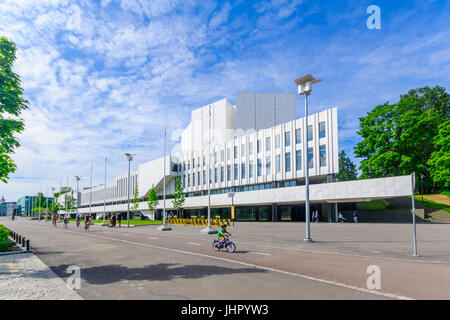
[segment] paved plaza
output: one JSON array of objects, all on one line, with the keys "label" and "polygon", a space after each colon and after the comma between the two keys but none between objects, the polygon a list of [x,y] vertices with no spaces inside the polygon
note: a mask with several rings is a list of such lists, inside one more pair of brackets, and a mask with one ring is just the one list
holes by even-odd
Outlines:
[{"label": "paved plaza", "polygon": [[[163,232],[155,225],[116,229],[95,225],[87,232],[71,223],[66,231],[60,223],[56,229],[50,223],[20,219],[0,221],[8,227],[31,239],[33,252],[63,280],[67,280],[66,268],[71,265],[79,266],[81,271],[81,288],[75,291],[84,299],[409,299],[450,299],[450,224],[417,224],[419,257],[413,257],[412,224],[386,224],[320,223],[311,225],[312,244],[303,242],[305,223],[247,223],[239,222],[229,229],[237,246],[237,253],[215,252],[212,248],[212,240],[217,236],[200,233],[202,227],[188,226],[172,226],[174,230]],[[368,288],[368,269],[371,265],[380,268],[381,289]]]},{"label": "paved plaza", "polygon": [[22,254],[0,255],[0,300],[78,300],[83,299],[73,290],[69,289],[64,281],[62,280],[37,257],[32,253],[20,253]]}]

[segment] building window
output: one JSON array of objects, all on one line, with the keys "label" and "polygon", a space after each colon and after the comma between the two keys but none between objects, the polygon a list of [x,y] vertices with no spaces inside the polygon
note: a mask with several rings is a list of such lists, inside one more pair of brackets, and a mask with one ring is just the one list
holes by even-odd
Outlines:
[{"label": "building window", "polygon": [[224,168],[225,167],[221,166],[220,177],[220,181],[223,182],[224,182]]},{"label": "building window", "polygon": [[230,152],[230,148],[227,148],[227,160],[231,159]]},{"label": "building window", "polygon": [[301,142],[301,129],[297,129],[295,130],[295,134],[296,144],[302,143]]},{"label": "building window", "polygon": [[187,175],[188,181],[188,185],[186,186],[190,187],[190,174]]},{"label": "building window", "polygon": [[270,151],[271,149],[271,141],[270,137],[266,137],[266,151]]},{"label": "building window", "polygon": [[276,172],[280,172],[281,170],[281,159],[280,154],[277,154],[276,157]]},{"label": "building window", "polygon": [[[199,169],[200,167],[200,157],[198,157],[198,162],[197,165]],[[201,179],[197,180],[200,181],[200,180]]]},{"label": "building window", "polygon": [[242,163],[241,166],[241,178],[244,179],[245,177],[245,163]]},{"label": "building window", "polygon": [[301,170],[302,166],[302,155],[301,157],[302,151],[300,150],[296,150],[296,170]]},{"label": "building window", "polygon": [[259,138],[257,141],[257,153],[260,153],[261,151],[261,141]]},{"label": "building window", "polygon": [[231,179],[231,165],[227,165],[227,181],[230,181]]},{"label": "building window", "polygon": [[234,159],[237,159],[238,157],[238,148],[236,145],[234,148]]},{"label": "building window", "polygon": [[266,158],[266,174],[269,175],[271,174],[271,158],[272,157],[268,156]]},{"label": "building window", "polygon": [[222,161],[226,160],[224,159],[225,155],[225,151],[223,150],[221,150],[221,161]]},{"label": "building window", "polygon": [[249,142],[249,156],[253,155],[253,142]]},{"label": "building window", "polygon": [[201,185],[200,172],[201,171],[198,171],[197,176],[198,185]]},{"label": "building window", "polygon": [[209,172],[209,184],[213,183],[212,182],[212,170],[210,167]]},{"label": "building window", "polygon": [[258,158],[257,161],[257,175],[260,176],[262,175],[262,162],[260,158]]},{"label": "building window", "polygon": [[195,160],[193,157],[192,162],[192,167],[194,170],[195,166]]},{"label": "building window", "polygon": [[291,154],[290,152],[286,152],[285,155],[285,172],[290,172],[291,170]]},{"label": "building window", "polygon": [[320,167],[322,167],[326,166],[326,145],[320,145],[319,150],[319,155]]},{"label": "building window", "polygon": [[314,168],[314,155],[312,146],[311,148],[308,148],[307,153],[308,168]]},{"label": "building window", "polygon": [[307,141],[312,141],[313,139],[313,126],[311,125],[310,124],[307,128]]},{"label": "building window", "polygon": [[203,184],[206,185],[206,172],[207,171],[203,170]]},{"label": "building window", "polygon": [[325,122],[320,122],[319,125],[319,138],[325,138],[326,134],[325,129]]},{"label": "building window", "polygon": [[246,152],[245,151],[246,146],[247,145],[243,144],[241,146],[241,157],[245,157]]},{"label": "building window", "polygon": [[290,131],[286,132],[285,133],[285,145],[286,147],[290,146]]},{"label": "building window", "polygon": [[275,149],[279,149],[280,147],[280,134],[277,134],[275,137]]},{"label": "building window", "polygon": [[218,181],[218,168],[214,168],[214,182],[217,183]]},{"label": "building window", "polygon": [[188,161],[187,164],[187,166],[188,164],[187,169],[190,170],[190,161]]},{"label": "building window", "polygon": [[194,188],[195,184],[195,173],[193,173],[192,176],[192,185]]},{"label": "building window", "polygon": [[187,170],[186,169],[186,162],[183,162],[183,171]]},{"label": "building window", "polygon": [[253,178],[253,160],[250,160],[249,163],[249,178]]},{"label": "building window", "polygon": [[235,163],[234,166],[234,179],[237,180],[238,178],[238,164]]}]

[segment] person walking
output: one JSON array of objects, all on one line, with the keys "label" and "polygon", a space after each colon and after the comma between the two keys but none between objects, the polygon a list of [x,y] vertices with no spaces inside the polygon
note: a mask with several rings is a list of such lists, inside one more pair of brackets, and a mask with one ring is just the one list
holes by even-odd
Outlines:
[{"label": "person walking", "polygon": [[319,221],[319,214],[317,209],[315,212],[315,223],[318,223]]},{"label": "person walking", "polygon": [[340,223],[344,223],[345,218],[343,217],[342,210],[339,214],[339,215],[338,219]]},{"label": "person walking", "polygon": [[358,223],[358,219],[359,215],[356,210],[355,212],[354,210],[353,214],[353,218],[355,223]]},{"label": "person walking", "polygon": [[115,213],[112,217],[112,227],[115,227],[116,225],[116,217]]},{"label": "person walking", "polygon": [[121,227],[122,216],[120,213],[117,217],[118,222],[119,226],[120,229]]}]

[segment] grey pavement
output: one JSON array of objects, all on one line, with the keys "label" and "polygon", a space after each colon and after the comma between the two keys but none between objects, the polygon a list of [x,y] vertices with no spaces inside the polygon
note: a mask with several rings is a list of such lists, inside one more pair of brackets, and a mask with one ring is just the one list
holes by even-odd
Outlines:
[{"label": "grey pavement", "polygon": [[[183,226],[173,226],[173,230],[164,232],[157,230],[157,226],[116,229],[94,225],[88,233],[70,223],[68,230],[52,227],[50,223],[18,220],[1,222],[32,239],[32,249],[56,274],[64,279],[68,276],[65,271],[68,265],[78,265],[81,269],[81,289],[77,291],[83,298],[92,299],[363,299],[380,299],[408,297],[422,299],[445,299],[450,297],[448,251],[448,225],[418,225],[418,231],[425,243],[419,242],[419,247],[424,251],[420,261],[413,261],[411,255],[411,243],[408,237],[410,226],[397,224],[376,225],[364,224],[320,224],[312,226],[312,236],[316,241],[311,244],[303,243],[304,223],[239,223],[229,229],[238,248],[237,253],[214,252],[210,246],[215,235],[200,234],[201,227]],[[379,265],[382,273],[382,290],[367,290],[367,267],[371,265]]]}]

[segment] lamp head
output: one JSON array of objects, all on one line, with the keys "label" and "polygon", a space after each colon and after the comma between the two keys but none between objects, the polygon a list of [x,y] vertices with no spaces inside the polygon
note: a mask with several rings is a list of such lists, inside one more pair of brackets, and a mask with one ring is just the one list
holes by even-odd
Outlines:
[{"label": "lamp head", "polygon": [[311,74],[307,74],[307,75],[301,77],[295,80],[295,82],[298,88],[298,94],[301,95],[303,94],[310,95],[312,90],[312,85],[321,81],[321,79],[315,79]]},{"label": "lamp head", "polygon": [[133,160],[133,156],[137,155],[135,154],[125,153],[125,155],[129,161],[132,161]]}]

